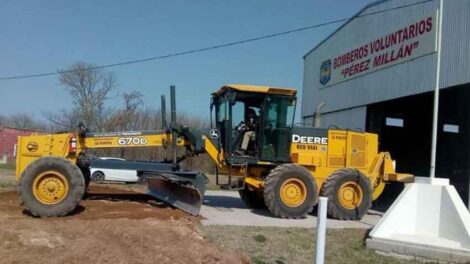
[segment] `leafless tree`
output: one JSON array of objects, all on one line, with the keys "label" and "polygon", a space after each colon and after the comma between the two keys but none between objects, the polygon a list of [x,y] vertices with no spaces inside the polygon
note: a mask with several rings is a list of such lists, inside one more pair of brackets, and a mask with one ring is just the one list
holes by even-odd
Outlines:
[{"label": "leafless tree", "polygon": [[28,128],[32,128],[36,126],[35,122],[34,122],[32,117],[26,114],[16,114],[10,117],[10,121],[13,126],[17,128],[21,128],[23,129]]},{"label": "leafless tree", "polygon": [[143,99],[142,101],[143,96],[140,92],[133,90],[133,91],[126,93],[122,94],[122,98],[124,102],[124,109],[122,110],[123,120],[126,123],[122,126],[126,130],[135,130],[139,129],[140,125],[136,115],[137,113],[138,107],[143,104]]},{"label": "leafless tree", "polygon": [[15,114],[8,116],[0,116],[0,126],[7,126],[16,128],[25,129],[38,130],[45,131],[47,130],[47,126],[41,122],[37,120],[34,119],[31,115],[24,113],[17,113],[19,114]]},{"label": "leafless tree", "polygon": [[50,130],[55,131],[53,132],[66,131],[73,131],[81,120],[81,117],[80,112],[78,108],[71,108],[73,109],[59,111],[61,112],[59,113],[46,113],[44,114],[47,120],[49,121],[50,125]]},{"label": "leafless tree", "polygon": [[6,116],[2,115],[0,115],[0,126],[6,126],[8,122],[8,120]]},{"label": "leafless tree", "polygon": [[134,90],[123,94],[122,97],[124,101],[125,110],[134,112],[138,107],[139,105],[143,104],[143,99],[142,101],[143,95],[139,92]]},{"label": "leafless tree", "polygon": [[85,125],[94,130],[102,130],[102,124],[103,114],[105,110],[105,103],[109,96],[115,85],[115,79],[111,73],[102,71],[101,69],[95,68],[90,64],[78,62],[66,69],[59,70],[59,83],[68,91],[71,96],[76,112],[81,121],[85,123]]},{"label": "leafless tree", "polygon": [[[80,120],[92,131],[113,131],[136,130],[154,130],[163,129],[161,124],[161,109],[153,108],[143,108],[143,95],[137,91],[131,91],[122,94],[122,105],[107,108],[106,102],[109,98],[115,85],[115,78],[109,73],[85,63],[78,63],[59,71],[59,82],[70,94],[73,105],[71,109],[57,113],[45,115],[54,127],[55,131],[75,129]],[[170,149],[156,148],[130,148],[126,149],[112,149],[92,150],[96,156],[119,156],[132,160],[161,160],[168,156]],[[213,166],[204,155],[197,157],[187,159],[184,165],[188,168],[194,168],[209,171]],[[177,122],[195,128],[207,127],[208,122],[197,117],[181,114],[177,116]],[[180,153],[184,155],[184,150]]]}]

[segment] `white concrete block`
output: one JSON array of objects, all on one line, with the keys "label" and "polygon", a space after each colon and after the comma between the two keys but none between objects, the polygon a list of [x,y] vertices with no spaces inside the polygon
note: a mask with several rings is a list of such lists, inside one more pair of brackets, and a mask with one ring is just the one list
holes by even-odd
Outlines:
[{"label": "white concrete block", "polygon": [[453,186],[449,185],[449,179],[424,179],[416,176],[415,183],[407,184],[403,191],[371,232],[366,246],[383,251],[409,255],[413,255],[449,261],[470,261],[470,214]]},{"label": "white concrete block", "polygon": [[445,178],[439,178],[421,177],[414,177],[414,183],[430,184],[437,185],[449,185],[449,179]]}]

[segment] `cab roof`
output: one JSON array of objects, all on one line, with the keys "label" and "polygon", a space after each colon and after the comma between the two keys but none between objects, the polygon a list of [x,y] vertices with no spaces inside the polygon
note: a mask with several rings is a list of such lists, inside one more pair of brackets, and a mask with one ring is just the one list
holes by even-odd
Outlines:
[{"label": "cab roof", "polygon": [[260,93],[271,94],[282,95],[295,96],[297,92],[295,89],[291,88],[274,87],[264,86],[253,85],[239,84],[230,84],[222,87],[220,89],[213,93],[213,95],[217,96],[229,90],[234,90],[244,92]]}]

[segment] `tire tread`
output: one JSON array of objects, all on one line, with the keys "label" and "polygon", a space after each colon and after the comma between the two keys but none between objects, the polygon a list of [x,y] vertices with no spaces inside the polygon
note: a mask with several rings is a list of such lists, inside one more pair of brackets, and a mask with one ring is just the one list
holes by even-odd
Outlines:
[{"label": "tire tread", "polygon": [[[328,198],[328,203],[327,210],[330,217],[341,220],[360,220],[372,205],[371,192],[371,187],[368,178],[356,169],[347,168],[343,168],[337,170],[330,175],[325,181],[322,187],[321,195]],[[367,203],[361,210],[356,212],[356,214],[347,214],[341,210],[341,205],[337,201],[337,192],[336,187],[341,183],[339,182],[348,175],[358,175],[362,180],[366,181],[367,190],[363,190],[364,195],[363,200]]]},{"label": "tire tread", "polygon": [[[23,209],[32,215],[38,217],[56,217],[65,216],[76,208],[80,202],[85,192],[85,180],[80,168],[63,157],[53,157],[51,156],[38,159],[31,163],[23,172],[18,186],[19,202]],[[68,172],[73,175],[64,175],[69,181],[69,190],[67,196],[63,201],[56,205],[48,206],[42,204],[34,198],[31,187],[35,176],[43,171],[46,171],[48,167],[52,170],[59,168]]]},{"label": "tire tread", "polygon": [[[270,172],[265,181],[263,190],[265,203],[269,210],[274,216],[282,218],[293,219],[298,219],[305,218],[308,214],[312,212],[315,205],[317,201],[318,194],[315,182],[311,173],[304,167],[300,165],[292,163],[286,163],[276,167]],[[280,203],[282,203],[276,195],[277,191],[276,190],[277,184],[281,177],[285,173],[297,174],[300,175],[305,176],[305,178],[311,185],[313,189],[313,199],[307,195],[307,200],[310,204],[308,205],[308,209],[303,211],[299,213],[291,213],[287,212],[280,207]]]}]

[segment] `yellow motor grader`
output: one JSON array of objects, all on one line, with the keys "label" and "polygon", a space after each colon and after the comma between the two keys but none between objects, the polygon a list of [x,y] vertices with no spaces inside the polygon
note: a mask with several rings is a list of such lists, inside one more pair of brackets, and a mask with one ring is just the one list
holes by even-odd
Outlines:
[{"label": "yellow motor grader", "polygon": [[[215,163],[217,184],[225,188],[238,190],[243,201],[250,207],[266,206],[273,215],[282,218],[302,218],[312,211],[320,194],[329,198],[328,213],[333,218],[349,220],[360,219],[371,206],[372,201],[380,196],[387,182],[411,180],[413,175],[397,173],[389,152],[378,152],[378,138],[376,134],[348,130],[301,127],[293,125],[296,102],[296,89],[234,84],[224,86],[212,94],[211,107],[211,127],[204,129],[191,128],[176,122],[175,87],[171,86],[171,123],[166,125],[165,101],[162,95],[162,117],[164,129],[160,131],[90,132],[81,124],[75,132],[50,134],[37,134],[18,137],[16,176],[19,182],[19,193],[21,205],[33,215],[44,217],[66,215],[75,209],[83,197],[90,181],[90,165],[97,161],[86,152],[91,149],[104,148],[173,147],[173,159],[159,162],[125,161],[110,161],[103,165],[115,169],[127,169],[136,170],[140,179],[148,184],[148,194],[194,215],[199,213],[207,179],[203,173],[181,169],[180,162],[186,157],[205,153]],[[247,132],[246,117],[248,112],[255,113],[258,121],[251,132],[246,150],[240,154],[240,146]],[[178,157],[176,150],[180,147],[186,149],[185,155]],[[218,174],[226,175],[228,180],[222,184]]]}]

